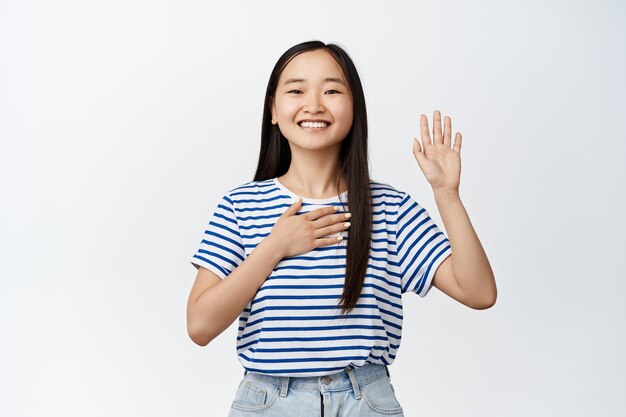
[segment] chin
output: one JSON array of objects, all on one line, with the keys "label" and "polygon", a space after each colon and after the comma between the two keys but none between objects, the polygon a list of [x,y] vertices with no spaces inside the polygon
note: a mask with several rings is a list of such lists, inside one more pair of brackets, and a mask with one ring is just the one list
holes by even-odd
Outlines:
[{"label": "chin", "polygon": [[283,135],[291,144],[304,149],[312,150],[316,150],[334,146],[341,143],[346,137],[347,133],[342,138],[338,138],[330,132],[323,132],[310,134],[299,130],[288,132],[288,134],[283,133]]},{"label": "chin", "polygon": [[343,139],[332,139],[326,138],[323,140],[318,139],[314,137],[302,137],[300,136],[295,139],[288,139],[291,145],[296,146],[303,149],[312,150],[319,150],[335,146],[341,143]]}]

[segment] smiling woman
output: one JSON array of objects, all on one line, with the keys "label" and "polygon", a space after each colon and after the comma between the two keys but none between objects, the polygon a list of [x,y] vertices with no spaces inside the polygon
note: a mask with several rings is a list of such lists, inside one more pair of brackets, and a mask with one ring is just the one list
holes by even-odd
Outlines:
[{"label": "smiling woman", "polygon": [[[230,189],[221,199],[191,262],[199,270],[188,301],[188,332],[195,342],[204,346],[238,319],[237,356],[245,371],[231,406],[230,417],[248,415],[281,416],[304,415],[360,416],[399,415],[404,414],[394,392],[387,366],[393,363],[400,346],[403,318],[402,294],[412,292],[424,297],[434,284],[461,302],[473,298],[472,306],[486,306],[485,284],[475,285],[472,292],[455,285],[458,276],[452,272],[452,244],[424,208],[407,193],[369,178],[367,116],[363,90],[357,70],[348,54],[338,46],[311,40],[291,47],[278,60],[270,74],[264,103],[259,160],[254,180]],[[464,220],[452,193],[458,159],[448,158],[452,167],[444,169],[427,155],[450,155],[439,135],[435,135],[436,149],[425,144],[426,153],[418,161],[433,177],[433,183],[446,186],[441,202],[456,212],[444,211],[445,216]]]}]

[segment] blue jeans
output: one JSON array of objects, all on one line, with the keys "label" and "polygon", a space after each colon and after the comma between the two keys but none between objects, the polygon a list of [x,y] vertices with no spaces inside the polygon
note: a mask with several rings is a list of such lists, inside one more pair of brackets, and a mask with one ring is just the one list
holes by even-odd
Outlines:
[{"label": "blue jeans", "polygon": [[403,410],[395,395],[387,367],[383,365],[367,364],[354,370],[350,369],[331,375],[319,377],[285,377],[245,372],[237,390],[228,417],[246,417],[255,416],[278,417],[356,417],[403,416]]}]

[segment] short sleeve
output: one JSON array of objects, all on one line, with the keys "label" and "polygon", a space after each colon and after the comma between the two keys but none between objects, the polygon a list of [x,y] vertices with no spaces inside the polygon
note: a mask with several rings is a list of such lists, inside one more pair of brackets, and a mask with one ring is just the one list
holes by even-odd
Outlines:
[{"label": "short sleeve", "polygon": [[398,209],[396,227],[396,250],[398,263],[401,271],[401,293],[409,291],[414,292],[423,297],[429,292],[437,267],[451,254],[451,247],[446,236],[431,218],[427,210],[419,205],[408,193],[404,193]]},{"label": "short sleeve", "polygon": [[217,274],[219,278],[224,278],[230,274],[234,269],[242,263],[245,258],[245,250],[240,232],[236,213],[232,199],[230,197],[230,193],[226,193],[220,200],[214,210],[210,221],[204,233],[198,249],[191,259],[191,263],[198,269],[201,266]]}]

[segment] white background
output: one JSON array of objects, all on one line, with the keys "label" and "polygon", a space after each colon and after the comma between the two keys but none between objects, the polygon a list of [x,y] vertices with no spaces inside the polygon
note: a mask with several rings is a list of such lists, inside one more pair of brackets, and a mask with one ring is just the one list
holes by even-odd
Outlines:
[{"label": "white background", "polygon": [[461,197],[495,271],[499,294],[495,307],[482,311],[468,309],[434,288],[425,299],[406,293],[403,341],[390,374],[406,416],[617,416],[626,415],[625,306],[624,135],[625,57],[624,2],[615,1],[546,1],[295,2],[123,1],[0,1],[0,416],[226,416],[243,371],[235,355],[235,324],[205,348],[197,346],[186,336],[185,304],[197,270],[189,263],[221,192],[252,180],[258,158],[263,97],[270,72],[278,57],[293,44],[312,39],[340,43],[354,59],[364,84],[369,117],[371,177],[409,192],[442,225],[429,185],[412,155],[412,137],[419,134],[419,115],[437,110],[452,117],[453,130],[463,132]]}]

